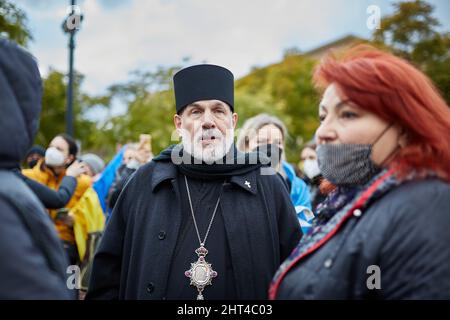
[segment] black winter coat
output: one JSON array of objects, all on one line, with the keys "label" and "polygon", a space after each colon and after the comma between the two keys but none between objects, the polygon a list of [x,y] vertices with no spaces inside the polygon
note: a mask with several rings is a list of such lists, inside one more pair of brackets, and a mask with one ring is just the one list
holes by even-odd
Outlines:
[{"label": "black winter coat", "polygon": [[450,184],[437,179],[409,182],[399,186],[371,204],[368,208],[362,211],[354,210],[352,216],[319,248],[290,267],[277,290],[276,299],[450,299]]},{"label": "black winter coat", "polygon": [[[139,168],[120,195],[95,257],[87,299],[164,299],[174,250],[179,234],[182,215],[181,211],[177,167],[170,162],[152,162]],[[266,299],[270,280],[280,264],[288,255],[298,242],[301,236],[299,223],[285,186],[278,175],[260,175],[258,169],[239,176],[233,176],[224,188],[220,204],[230,250],[233,269],[236,279],[235,286],[239,299]]]},{"label": "black winter coat", "polygon": [[68,289],[66,285],[66,276],[67,259],[50,218],[37,198],[21,179],[12,171],[19,168],[19,164],[32,144],[38,128],[42,88],[40,75],[35,61],[30,55],[11,42],[4,40],[0,40],[0,111],[1,115],[0,120],[0,256],[2,260],[0,264],[0,299],[68,299],[75,296]]}]

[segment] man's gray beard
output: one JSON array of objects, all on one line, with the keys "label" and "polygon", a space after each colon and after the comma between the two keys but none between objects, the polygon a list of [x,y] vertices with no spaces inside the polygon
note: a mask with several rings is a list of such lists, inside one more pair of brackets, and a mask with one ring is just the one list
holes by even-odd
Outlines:
[{"label": "man's gray beard", "polygon": [[208,164],[210,164],[219,160],[223,159],[230,149],[233,144],[234,140],[234,130],[229,130],[226,135],[224,140],[223,137],[225,136],[222,136],[221,142],[218,144],[211,145],[204,148],[201,144],[201,141],[197,143],[193,144],[190,139],[182,139],[183,149],[194,157],[194,163],[202,161]]}]

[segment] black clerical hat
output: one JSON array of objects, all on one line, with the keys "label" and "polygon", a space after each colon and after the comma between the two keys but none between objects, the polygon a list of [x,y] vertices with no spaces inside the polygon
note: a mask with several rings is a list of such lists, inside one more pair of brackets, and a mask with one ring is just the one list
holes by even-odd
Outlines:
[{"label": "black clerical hat", "polygon": [[220,66],[207,64],[203,64],[199,65],[196,65],[185,68],[176,73],[173,78],[177,114],[187,105],[197,101],[206,100],[219,100],[228,104],[233,112],[234,110],[234,77],[230,70]]}]

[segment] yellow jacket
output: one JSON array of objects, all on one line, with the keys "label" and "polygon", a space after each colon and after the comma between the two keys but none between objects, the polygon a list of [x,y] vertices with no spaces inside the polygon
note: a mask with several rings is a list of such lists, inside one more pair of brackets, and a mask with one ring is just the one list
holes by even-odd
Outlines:
[{"label": "yellow jacket", "polygon": [[[47,186],[52,189],[57,190],[65,174],[64,172],[57,176],[49,169],[44,165],[43,160],[40,160],[34,168],[22,170],[22,173],[27,177]],[[86,175],[80,175],[77,179],[77,186],[73,195],[66,207],[70,209],[74,207],[86,191],[91,186],[92,182],[90,177]],[[60,221],[56,219],[55,226],[61,240],[75,244],[75,238],[73,229]],[[57,210],[49,210],[50,215],[54,220],[55,218]]]},{"label": "yellow jacket", "polygon": [[105,223],[105,218],[96,191],[91,187],[89,187],[80,199],[70,211],[70,213],[74,218],[74,225],[73,230],[78,251],[80,257],[80,261],[83,261],[85,255],[88,236],[91,233],[103,231]]}]

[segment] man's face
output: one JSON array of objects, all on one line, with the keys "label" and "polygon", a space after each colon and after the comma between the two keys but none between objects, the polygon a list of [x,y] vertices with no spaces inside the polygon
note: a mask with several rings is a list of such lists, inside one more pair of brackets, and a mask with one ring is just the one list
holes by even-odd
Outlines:
[{"label": "man's face", "polygon": [[238,118],[237,114],[232,112],[229,106],[223,102],[218,100],[206,100],[195,102],[185,107],[181,115],[174,115],[174,122],[177,129],[182,138],[183,148],[196,158],[209,163],[223,158],[230,148],[234,140],[234,130]]}]

